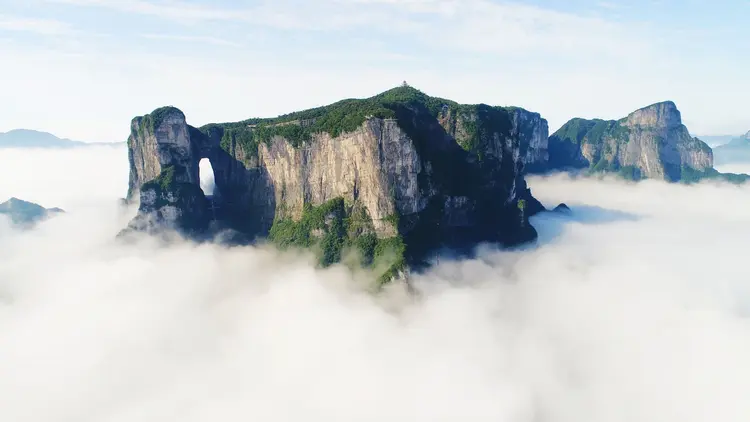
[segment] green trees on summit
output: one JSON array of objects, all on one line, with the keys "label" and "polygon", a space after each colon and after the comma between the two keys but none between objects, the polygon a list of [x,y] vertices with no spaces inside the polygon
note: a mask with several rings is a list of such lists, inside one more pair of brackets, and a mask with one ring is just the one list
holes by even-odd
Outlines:
[{"label": "green trees on summit", "polygon": [[373,231],[372,222],[365,209],[346,204],[345,199],[338,197],[317,206],[305,204],[301,218],[297,220],[284,216],[275,220],[269,234],[269,239],[281,249],[294,248],[311,248],[316,251],[319,265],[325,268],[341,261],[346,250],[356,251],[362,264],[367,267],[386,265],[379,277],[381,283],[388,282],[401,270],[406,266],[405,254],[407,249],[401,236],[379,239]]},{"label": "green trees on summit", "polygon": [[231,140],[238,142],[250,154],[255,154],[259,143],[269,143],[274,136],[282,136],[294,146],[299,147],[310,141],[313,133],[326,133],[333,137],[357,130],[368,118],[399,119],[399,123],[409,126],[409,122],[401,122],[400,118],[410,114],[424,115],[436,118],[446,106],[456,114],[479,116],[475,119],[469,119],[466,123],[470,138],[459,142],[463,148],[469,149],[477,143],[473,139],[492,131],[507,131],[510,127],[510,121],[507,116],[507,108],[484,105],[462,105],[450,100],[430,96],[405,84],[372,97],[364,99],[347,99],[325,106],[287,114],[272,118],[253,118],[238,122],[206,125],[200,129],[204,133],[213,128],[222,128],[224,132],[221,145],[225,150],[229,149]]}]

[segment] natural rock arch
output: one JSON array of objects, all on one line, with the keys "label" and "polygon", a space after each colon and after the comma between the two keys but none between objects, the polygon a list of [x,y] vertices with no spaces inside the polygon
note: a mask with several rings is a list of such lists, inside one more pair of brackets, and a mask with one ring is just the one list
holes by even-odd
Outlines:
[{"label": "natural rock arch", "polygon": [[[165,107],[156,110],[150,114],[132,119],[131,134],[128,140],[130,169],[128,201],[135,202],[140,198],[141,218],[135,220],[135,228],[150,231],[161,226],[170,226],[178,230],[190,222],[189,226],[197,231],[204,229],[211,220],[218,219],[247,233],[255,235],[266,233],[272,224],[275,205],[274,200],[258,201],[258,187],[265,189],[270,182],[261,171],[247,170],[246,164],[232,156],[220,146],[222,133],[204,133],[188,125],[182,112],[175,107]],[[200,161],[207,159],[213,172],[215,189],[209,201],[200,188]],[[218,207],[220,215],[215,215]]]}]

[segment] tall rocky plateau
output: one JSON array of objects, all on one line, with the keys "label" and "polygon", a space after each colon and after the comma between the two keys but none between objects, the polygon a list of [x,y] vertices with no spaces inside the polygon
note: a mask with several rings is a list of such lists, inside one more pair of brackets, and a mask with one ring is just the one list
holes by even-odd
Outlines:
[{"label": "tall rocky plateau", "polygon": [[[544,208],[531,195],[523,176],[525,163],[533,167],[547,161],[547,122],[537,114],[522,109],[463,104],[430,96],[405,85],[368,99],[354,99],[269,119],[251,119],[236,123],[210,124],[197,129],[187,124],[183,112],[171,106],[132,120],[128,146],[130,165],[129,201],[140,201],[139,212],[126,231],[159,231],[166,227],[194,235],[204,234],[211,224],[234,229],[250,238],[268,238],[279,246],[314,247],[323,266],[342,260],[348,250],[357,250],[364,264],[377,266],[384,261],[383,279],[388,279],[409,264],[418,264],[438,247],[469,248],[482,240],[511,245],[535,239],[536,233],[527,218]],[[205,197],[199,186],[199,160],[206,158],[211,162],[216,186],[212,197]]]},{"label": "tall rocky plateau", "polygon": [[549,138],[549,160],[545,170],[588,169],[594,172],[617,172],[629,179],[651,178],[672,181],[694,181],[717,174],[713,167],[713,154],[711,148],[699,139],[691,136],[682,121],[680,112],[672,101],[666,101],[642,108],[619,120],[589,120],[576,118],[569,121]]}]

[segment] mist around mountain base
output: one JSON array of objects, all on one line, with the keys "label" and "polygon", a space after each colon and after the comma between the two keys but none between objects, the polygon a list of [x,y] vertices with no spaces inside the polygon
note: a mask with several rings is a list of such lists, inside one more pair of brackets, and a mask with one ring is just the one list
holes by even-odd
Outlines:
[{"label": "mist around mountain base", "polygon": [[[147,237],[127,245],[113,238],[136,211],[121,208],[117,200],[127,189],[128,169],[125,146],[65,150],[5,150],[0,153],[0,199],[14,196],[67,211],[25,233],[0,220],[0,417],[10,421],[288,421],[497,421],[542,422],[707,421],[744,422],[750,419],[750,403],[742,396],[750,387],[750,367],[744,363],[750,353],[750,290],[744,266],[750,234],[750,186],[710,182],[689,186],[652,181],[629,183],[610,178],[588,179],[557,175],[527,178],[534,194],[549,208],[563,201],[573,210],[570,215],[545,213],[531,219],[540,236],[536,244],[508,252],[481,245],[475,260],[444,260],[411,280],[418,294],[411,297],[399,283],[374,296],[367,288],[368,274],[336,266],[321,271],[307,253],[282,253],[265,246],[227,248],[218,245],[181,242],[165,245]],[[750,172],[750,166],[737,165],[734,172]],[[202,167],[203,187],[211,186]]]}]

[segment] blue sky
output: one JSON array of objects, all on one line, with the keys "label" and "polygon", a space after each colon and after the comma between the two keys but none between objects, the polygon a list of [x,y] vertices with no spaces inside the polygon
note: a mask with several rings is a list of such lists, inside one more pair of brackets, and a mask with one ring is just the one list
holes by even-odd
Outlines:
[{"label": "blue sky", "polygon": [[92,141],[124,140],[128,136],[130,119],[167,103],[183,109],[192,125],[278,114],[332,102],[342,98],[370,96],[405,81],[429,94],[465,102],[520,106],[543,114],[553,131],[572,117],[618,118],[641,106],[668,99],[676,102],[690,131],[699,134],[731,134],[749,131],[750,59],[750,0],[721,1],[661,0],[606,1],[392,0],[23,0],[0,0],[0,96],[0,131],[21,127],[50,131],[63,137]]}]

